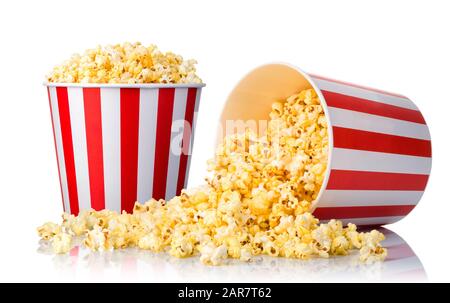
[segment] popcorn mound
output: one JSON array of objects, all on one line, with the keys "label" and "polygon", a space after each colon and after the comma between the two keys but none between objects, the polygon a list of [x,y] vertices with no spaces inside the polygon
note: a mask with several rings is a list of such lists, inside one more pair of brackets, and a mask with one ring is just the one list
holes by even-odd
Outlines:
[{"label": "popcorn mound", "polygon": [[47,223],[37,229],[43,239],[52,240],[55,253],[64,253],[70,250],[71,236],[85,236],[84,245],[93,250],[99,250],[135,247],[156,252],[165,251],[176,257],[188,257],[199,254],[201,262],[211,265],[220,265],[227,257],[249,262],[253,256],[264,254],[305,260],[314,257],[327,258],[331,255],[345,255],[354,249],[359,249],[361,261],[370,263],[386,258],[387,250],[380,245],[385,235],[375,230],[365,233],[358,232],[354,223],[343,227],[343,223],[334,219],[323,225],[310,213],[311,207],[317,197],[323,181],[327,163],[328,147],[327,122],[315,90],[308,89],[290,97],[283,103],[273,103],[266,135],[259,138],[248,129],[242,134],[228,136],[217,149],[215,158],[209,161],[209,169],[212,173],[205,186],[189,190],[183,190],[182,194],[167,202],[152,199],[144,204],[136,203],[132,214],[114,212],[109,210],[81,212],[79,217],[63,213],[63,224]]},{"label": "popcorn mound", "polygon": [[83,55],[75,54],[68,60],[61,65],[55,67],[51,73],[46,77],[49,82],[71,83],[123,83],[127,84],[144,83],[202,83],[202,80],[196,75],[195,60],[183,60],[182,57],[171,52],[162,53],[155,45],[144,46],[139,42],[132,44],[127,42],[122,44],[99,46],[97,48],[86,50]]}]

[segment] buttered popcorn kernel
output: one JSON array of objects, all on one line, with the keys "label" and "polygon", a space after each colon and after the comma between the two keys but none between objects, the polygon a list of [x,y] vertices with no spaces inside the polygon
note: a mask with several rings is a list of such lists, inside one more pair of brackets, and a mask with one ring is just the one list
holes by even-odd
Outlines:
[{"label": "buttered popcorn kernel", "polygon": [[202,83],[201,79],[196,75],[195,60],[185,60],[179,55],[169,52],[163,53],[154,45],[145,46],[138,42],[133,44],[126,42],[121,44],[102,46],[86,50],[82,55],[78,54],[74,54],[71,58],[60,65],[55,67],[47,77],[48,82],[71,83],[123,83],[127,84],[142,83]]},{"label": "buttered popcorn kernel", "polygon": [[52,248],[54,253],[59,254],[64,254],[68,252],[69,252],[72,247],[72,237],[70,234],[64,233],[60,233],[55,235],[52,239]]},{"label": "buttered popcorn kernel", "polygon": [[43,239],[45,240],[49,240],[53,238],[53,237],[61,232],[61,226],[58,225],[52,222],[48,222],[37,228],[38,235]]},{"label": "buttered popcorn kernel", "polygon": [[[158,252],[163,251],[180,258],[200,255],[200,261],[209,265],[221,265],[228,257],[250,262],[253,256],[262,254],[306,260],[315,257],[327,258],[334,255],[347,255],[352,249],[360,249],[360,261],[369,263],[385,259],[388,251],[379,244],[385,237],[376,230],[361,234],[353,223],[343,227],[343,223],[334,219],[323,225],[309,212],[322,185],[327,164],[328,146],[327,124],[317,96],[311,88],[290,97],[284,102],[273,103],[267,133],[259,138],[249,130],[241,134],[227,136],[217,149],[214,159],[208,161],[209,170],[213,173],[204,186],[182,191],[181,195],[167,201],[153,199],[143,204],[136,203],[132,214],[118,213],[106,210],[100,211],[82,211],[78,217],[64,214],[62,226],[72,235],[85,235],[84,245],[93,250],[132,247]],[[48,223],[38,229],[39,235],[45,239],[50,239],[60,232],[56,224]]]}]

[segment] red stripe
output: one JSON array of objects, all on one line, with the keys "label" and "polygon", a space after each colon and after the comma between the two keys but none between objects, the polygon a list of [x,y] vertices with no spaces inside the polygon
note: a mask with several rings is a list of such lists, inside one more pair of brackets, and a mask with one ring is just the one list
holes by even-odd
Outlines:
[{"label": "red stripe", "polygon": [[406,216],[416,205],[391,205],[389,206],[364,206],[342,207],[319,207],[314,211],[314,215],[320,220],[340,219],[363,218],[379,217],[396,216]]},{"label": "red stripe", "polygon": [[174,98],[175,88],[161,88],[159,91],[158,104],[157,123],[156,138],[155,161],[153,179],[153,191],[152,196],[156,199],[164,199],[165,197],[168,166],[171,131],[173,109],[174,105]]},{"label": "red stripe", "polygon": [[48,86],[47,89],[49,101],[50,110],[52,126],[53,136],[55,148],[57,163],[58,172],[60,187],[62,203],[64,212],[66,211],[65,207],[64,198],[62,187],[62,183],[61,178],[59,159],[57,149],[56,139],[54,123],[53,118],[53,111],[51,103],[50,90]]},{"label": "red stripe", "polygon": [[309,74],[311,77],[319,79],[337,83],[353,87],[367,90],[383,94],[401,98],[409,100],[407,97],[400,94],[390,92],[365,86],[355,84],[343,81],[333,79],[320,76],[312,74]]},{"label": "red stripe", "polygon": [[427,185],[428,175],[416,174],[395,173],[377,172],[362,171],[342,170],[338,170],[332,169],[330,173],[327,189],[334,190],[402,190],[423,191]]},{"label": "red stripe", "polygon": [[185,117],[185,121],[183,137],[182,144],[182,152],[180,156],[180,164],[179,169],[177,186],[177,190],[176,194],[178,195],[180,194],[185,182],[186,173],[188,156],[189,152],[190,138],[193,130],[192,128],[193,124],[193,120],[197,90],[196,88],[189,88],[188,91],[186,108]]},{"label": "red stripe", "polygon": [[326,100],[328,106],[376,115],[401,120],[423,124],[426,124],[424,119],[420,111],[400,107],[356,97],[333,92],[322,90],[322,92]]},{"label": "red stripe", "polygon": [[70,250],[69,255],[72,257],[78,257],[79,253],[79,246],[75,246]]},{"label": "red stripe", "polygon": [[68,190],[70,206],[71,213],[78,216],[79,210],[76,175],[74,159],[74,155],[71,125],[70,112],[69,108],[67,87],[57,87],[56,89],[58,101],[59,113],[61,125],[62,141],[63,145],[65,165],[67,178]]},{"label": "red stripe", "polygon": [[131,212],[137,199],[137,187],[138,165],[138,150],[139,116],[139,106],[140,90],[137,88],[120,88],[120,119],[121,141],[121,209],[129,213]]},{"label": "red stripe", "polygon": [[86,134],[88,161],[90,190],[91,206],[94,210],[101,210],[105,208],[104,176],[103,158],[102,131],[101,108],[100,88],[83,88],[84,103]]},{"label": "red stripe", "polygon": [[334,147],[361,150],[390,153],[407,155],[425,157],[431,157],[431,141],[427,140],[405,137],[387,134],[366,131],[341,127],[333,126],[333,133]]}]

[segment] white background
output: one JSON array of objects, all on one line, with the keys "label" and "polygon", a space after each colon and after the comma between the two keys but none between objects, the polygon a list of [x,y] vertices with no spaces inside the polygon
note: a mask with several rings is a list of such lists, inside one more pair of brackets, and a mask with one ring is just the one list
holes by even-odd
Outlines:
[{"label": "white background", "polygon": [[[1,1],[0,8],[0,143],[0,281],[146,281],[198,281],[245,280],[308,281],[334,277],[339,281],[357,280],[361,274],[346,270],[325,270],[325,274],[311,274],[317,271],[315,263],[306,266],[274,260],[250,266],[241,265],[217,268],[205,268],[195,260],[168,260],[163,256],[146,255],[137,261],[122,252],[107,256],[68,257],[61,258],[36,252],[39,244],[34,228],[45,221],[58,220],[62,207],[46,89],[42,85],[45,74],[54,66],[75,53],[97,45],[127,41],[140,41],[145,44],[155,43],[163,50],[170,50],[199,61],[198,70],[207,85],[203,93],[193,158],[190,185],[201,183],[205,170],[205,160],[212,155],[215,127],[222,104],[237,81],[252,68],[268,62],[283,61],[296,65],[309,72],[404,94],[413,100],[422,111],[430,127],[433,147],[433,167],[430,181],[422,201],[406,219],[388,227],[406,240],[420,259],[430,281],[450,281],[449,200],[448,196],[450,159],[449,130],[450,6],[448,1],[247,1],[80,1],[42,1]],[[368,280],[383,281],[383,276],[362,273]]]}]

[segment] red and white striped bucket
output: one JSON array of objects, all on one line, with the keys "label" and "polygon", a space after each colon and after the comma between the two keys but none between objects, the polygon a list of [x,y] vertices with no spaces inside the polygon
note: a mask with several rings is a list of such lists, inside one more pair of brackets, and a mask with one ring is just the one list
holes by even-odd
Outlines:
[{"label": "red and white striped bucket", "polygon": [[161,199],[169,199],[178,194],[185,186],[188,179],[190,158],[194,136],[195,123],[199,105],[202,84],[129,84],[85,84],[47,83],[61,188],[64,211],[77,215],[80,210],[91,208],[97,210],[106,209],[131,212],[135,201],[145,202],[151,198]]},{"label": "red and white striped bucket", "polygon": [[[415,104],[404,96],[305,73],[296,67],[286,64],[268,64],[255,69],[243,78],[229,96],[222,113],[220,132],[224,129],[227,121],[267,120],[273,102],[284,100],[289,96],[307,88],[314,88],[319,96],[328,121],[329,143],[329,152],[327,173],[321,190],[314,206],[314,215],[324,221],[334,218],[360,225],[378,225],[396,222],[407,215],[418,203],[425,189],[431,169],[431,140],[429,130],[421,113]],[[262,131],[263,122],[257,131]]]}]

